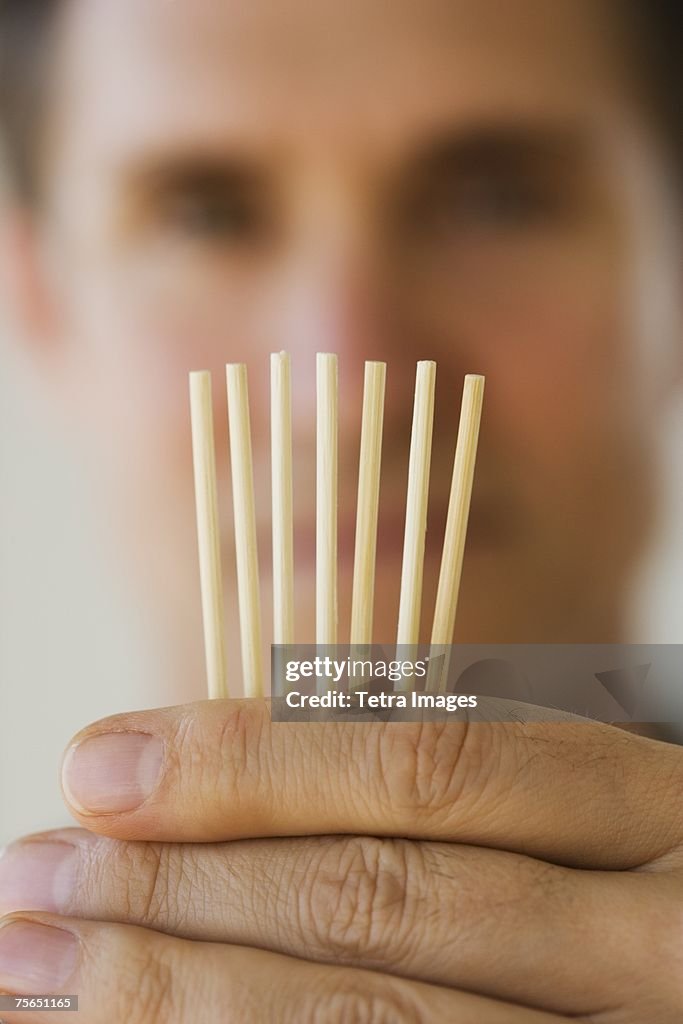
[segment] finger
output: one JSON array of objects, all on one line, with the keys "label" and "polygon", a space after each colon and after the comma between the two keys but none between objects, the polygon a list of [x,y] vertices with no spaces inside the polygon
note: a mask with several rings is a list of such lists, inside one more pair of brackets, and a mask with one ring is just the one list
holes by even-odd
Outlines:
[{"label": "finger", "polygon": [[[82,918],[139,925],[189,939],[245,945],[326,963],[363,966],[435,984],[471,989],[481,994],[555,1012],[581,1014],[631,991],[645,975],[656,979],[663,960],[648,953],[660,949],[659,938],[672,898],[655,879],[621,873],[586,872],[557,867],[514,854],[457,845],[353,836],[186,845],[116,842],[79,830],[62,830],[14,844],[0,865],[0,912],[43,909]],[[614,956],[612,936],[620,935],[619,957]]]},{"label": "finger", "polygon": [[[329,967],[258,950],[208,943],[194,943],[131,926],[104,924],[45,916],[23,915],[5,919],[0,928],[0,989],[19,994],[39,988],[45,994],[79,994],[79,1010],[90,1024],[109,1024],[116,1019],[132,1024],[166,1021],[182,1024],[219,1020],[225,1024],[303,1024],[388,1021],[433,1024],[456,1020],[461,1024],[557,1024],[562,1018],[438,987],[353,968]],[[40,1024],[49,1020],[47,1013],[7,1013],[10,1024]]]},{"label": "finger", "polygon": [[683,820],[677,812],[683,777],[683,755],[680,749],[595,723],[490,722],[466,723],[271,723],[266,701],[227,700],[117,716],[85,729],[68,752],[63,767],[64,794],[77,818],[89,828],[120,838],[171,841],[216,841],[246,837],[340,832],[390,835],[494,846],[569,865],[620,869],[641,864],[675,846],[683,837]]}]

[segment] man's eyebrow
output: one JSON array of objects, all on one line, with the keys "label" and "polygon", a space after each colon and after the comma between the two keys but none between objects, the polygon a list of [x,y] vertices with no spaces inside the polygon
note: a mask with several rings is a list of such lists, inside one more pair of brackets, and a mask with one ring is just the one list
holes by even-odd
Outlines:
[{"label": "man's eyebrow", "polygon": [[133,161],[121,167],[119,176],[126,190],[143,197],[152,197],[156,194],[161,196],[190,191],[212,192],[216,191],[256,189],[265,182],[265,171],[256,162],[227,155],[192,154],[168,152],[147,156],[138,162]]},{"label": "man's eyebrow", "polygon": [[473,173],[487,171],[516,170],[520,172],[537,170],[546,171],[556,167],[559,172],[585,162],[590,151],[590,136],[576,127],[511,124],[507,123],[481,126],[464,131],[457,130],[444,133],[426,143],[411,161],[411,170],[423,176],[437,176],[444,173]]}]

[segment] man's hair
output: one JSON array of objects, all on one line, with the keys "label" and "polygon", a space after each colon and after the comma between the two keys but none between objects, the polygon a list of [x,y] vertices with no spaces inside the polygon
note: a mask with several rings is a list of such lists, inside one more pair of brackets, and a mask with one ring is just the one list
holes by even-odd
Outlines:
[{"label": "man's hair", "polygon": [[[40,195],[41,153],[47,125],[54,37],[66,0],[0,0],[0,137],[10,184],[19,198],[28,203],[35,201]],[[683,182],[683,61],[679,58],[683,27],[683,0],[610,0],[614,9],[614,16],[625,30],[624,45],[639,71],[652,111],[677,162],[678,179]]]},{"label": "man's hair", "polygon": [[33,202],[38,196],[41,161],[41,148],[45,137],[48,96],[50,91],[51,67],[54,51],[52,44],[59,16],[64,6],[64,0],[0,0],[0,148],[10,187],[24,201]]}]

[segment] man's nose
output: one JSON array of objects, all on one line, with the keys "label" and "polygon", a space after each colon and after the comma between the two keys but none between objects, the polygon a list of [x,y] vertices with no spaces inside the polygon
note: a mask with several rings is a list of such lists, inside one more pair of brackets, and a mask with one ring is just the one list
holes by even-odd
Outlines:
[{"label": "man's nose", "polygon": [[392,396],[409,392],[416,359],[421,357],[417,340],[408,336],[401,321],[389,276],[381,260],[365,251],[353,259],[343,258],[338,252],[321,253],[305,268],[291,274],[286,291],[279,304],[279,322],[277,333],[282,348],[291,353],[295,393],[293,408],[293,428],[295,436],[310,436],[316,405],[316,352],[335,352],[339,360],[339,423],[340,439],[358,429],[362,396],[365,362],[371,360],[385,361],[387,365],[387,414],[391,415]]}]

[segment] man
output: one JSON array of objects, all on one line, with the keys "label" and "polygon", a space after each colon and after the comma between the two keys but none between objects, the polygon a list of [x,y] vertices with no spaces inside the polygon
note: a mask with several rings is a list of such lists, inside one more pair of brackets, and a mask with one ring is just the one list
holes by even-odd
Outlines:
[{"label": "man", "polygon": [[[7,78],[2,97],[13,187],[2,231],[15,323],[62,402],[97,445],[101,475],[131,556],[178,647],[178,672],[199,680],[196,572],[186,390],[187,370],[249,362],[258,493],[268,495],[267,354],[283,348],[293,353],[295,399],[298,634],[312,619],[314,352],[337,351],[341,369],[341,636],[347,624],[360,384],[364,359],[387,359],[388,394],[375,630],[379,642],[394,637],[412,379],[418,358],[435,358],[439,367],[425,611],[433,596],[451,464],[455,405],[465,371],[486,373],[487,397],[457,638],[472,641],[614,642],[624,639],[629,578],[656,521],[654,438],[680,359],[680,245],[674,135],[654,30],[676,10],[578,0],[273,3],[64,0],[49,7],[3,0]],[[20,911],[0,933],[0,988],[80,993],[89,1020],[239,1020],[675,1021],[683,1011],[678,945],[681,752],[597,725],[491,725],[434,727],[271,727],[263,705],[232,701],[120,717],[91,727],[71,749],[64,763],[64,795],[84,830],[34,837],[12,848],[0,866],[3,911]],[[228,640],[237,649],[234,614]]]}]

